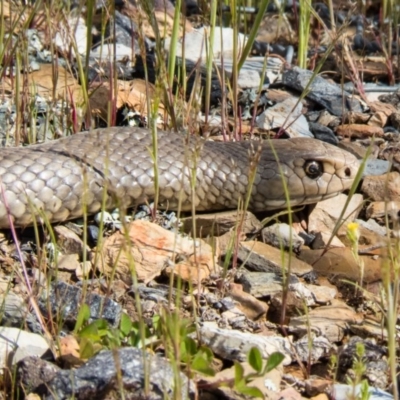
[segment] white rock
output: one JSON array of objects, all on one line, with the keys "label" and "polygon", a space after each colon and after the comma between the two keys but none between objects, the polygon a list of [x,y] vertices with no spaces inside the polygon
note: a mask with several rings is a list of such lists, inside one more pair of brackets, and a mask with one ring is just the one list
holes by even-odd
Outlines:
[{"label": "white rock", "polygon": [[[353,387],[349,385],[343,384],[334,384],[332,388],[332,398],[335,398],[337,400],[346,400],[353,397]],[[369,400],[392,400],[393,396],[391,394],[379,389],[373,387],[369,387]],[[361,398],[361,384],[355,386],[354,398]]]},{"label": "white rock", "polygon": [[274,106],[269,108],[256,118],[256,123],[259,128],[267,130],[279,128],[283,128],[290,137],[298,137],[302,136],[309,137],[313,137],[313,136],[309,129],[308,122],[302,112],[303,107],[300,101],[297,105],[298,99],[294,97],[291,97],[282,102],[277,104]]},{"label": "white rock", "polygon": [[87,38],[87,29],[86,24],[84,19],[79,17],[80,18],[69,18],[69,26],[61,26],[56,35],[54,39],[55,44],[61,52],[69,51],[71,48],[74,49],[71,42],[72,38],[75,41],[77,48],[79,54],[86,54]]},{"label": "white rock", "polygon": [[[186,59],[196,62],[200,59],[205,62],[207,55],[207,51],[209,51],[209,41],[210,29],[206,27],[203,27],[186,34],[184,42],[185,47],[183,52],[182,42],[183,43],[182,39],[177,43],[176,54],[179,58],[185,56]],[[226,28],[216,27],[215,32],[213,46],[213,58],[232,58],[234,45],[234,31],[230,28]],[[245,46],[247,39],[245,35],[239,33],[238,38],[238,51],[240,52]],[[168,51],[170,47],[170,37],[165,42],[164,48]]]},{"label": "white rock", "polygon": [[304,239],[303,239],[295,232],[294,228],[291,228],[288,224],[282,223],[278,223],[267,227],[262,230],[262,237],[264,242],[269,244],[275,247],[280,248],[283,246],[284,249],[289,249],[291,246],[294,251],[299,251],[301,247],[304,243]]},{"label": "white rock", "polygon": [[117,61],[124,59],[134,60],[132,59],[136,56],[134,52],[131,48],[120,43],[115,44],[117,45],[107,45],[99,46],[93,49],[90,54],[92,58],[93,57],[100,60],[111,60],[114,56],[114,46],[115,48],[115,57]]},{"label": "white rock", "polygon": [[50,350],[50,348],[47,342],[43,336],[18,329],[19,328],[5,327],[0,327],[0,367],[3,368],[12,366],[22,359],[28,356],[35,356],[40,357]]},{"label": "white rock", "polygon": [[201,339],[204,344],[211,348],[213,352],[222,357],[230,360],[245,361],[248,353],[252,347],[257,347],[260,351],[263,358],[266,359],[271,353],[279,351],[284,355],[283,365],[288,365],[292,362],[291,351],[291,345],[288,339],[280,336],[263,336],[255,334],[219,328],[214,322],[205,322],[200,330]]}]

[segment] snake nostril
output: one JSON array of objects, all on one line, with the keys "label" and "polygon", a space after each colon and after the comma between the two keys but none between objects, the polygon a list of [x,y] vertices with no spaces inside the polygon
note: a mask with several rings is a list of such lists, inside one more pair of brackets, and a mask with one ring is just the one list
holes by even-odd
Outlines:
[{"label": "snake nostril", "polygon": [[349,177],[347,178],[351,177],[352,173],[351,175],[351,169],[348,167],[346,167],[344,172],[345,172],[346,177]]}]

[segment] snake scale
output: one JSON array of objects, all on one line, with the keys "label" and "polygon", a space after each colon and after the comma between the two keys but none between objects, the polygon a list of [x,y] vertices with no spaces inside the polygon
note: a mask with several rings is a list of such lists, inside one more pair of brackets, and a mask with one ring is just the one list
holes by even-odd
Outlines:
[{"label": "snake scale", "polygon": [[[314,203],[320,200],[334,196],[350,187],[358,170],[359,163],[354,156],[333,146],[314,139],[298,138],[271,141],[275,149],[280,163],[280,168],[268,142],[223,142],[205,141],[169,132],[158,131],[158,159],[159,203],[162,208],[177,209],[180,201],[182,210],[190,210],[194,201],[195,210],[215,210],[236,208],[240,199],[244,199],[252,182],[249,209],[254,212],[285,207],[287,203],[282,180],[285,180],[289,193],[291,205]],[[0,150],[0,177],[2,186],[0,196],[0,228],[9,228],[11,219],[15,225],[23,227],[32,224],[34,218],[42,223],[45,217],[51,222],[58,222],[98,212],[104,203],[107,209],[114,207],[129,207],[154,199],[154,163],[151,155],[152,137],[148,130],[140,128],[121,127],[94,130],[42,144],[15,148],[4,148]]]}]

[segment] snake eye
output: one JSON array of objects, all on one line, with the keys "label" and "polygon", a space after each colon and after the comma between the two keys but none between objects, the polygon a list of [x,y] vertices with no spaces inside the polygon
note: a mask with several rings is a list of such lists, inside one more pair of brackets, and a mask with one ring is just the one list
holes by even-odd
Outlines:
[{"label": "snake eye", "polygon": [[304,170],[307,176],[311,179],[316,179],[320,177],[323,173],[323,168],[322,163],[315,161],[306,161],[305,165],[304,166]]}]

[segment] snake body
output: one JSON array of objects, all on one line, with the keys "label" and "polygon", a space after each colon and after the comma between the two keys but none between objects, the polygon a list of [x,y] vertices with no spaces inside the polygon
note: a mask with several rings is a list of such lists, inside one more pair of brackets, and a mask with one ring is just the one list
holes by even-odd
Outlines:
[{"label": "snake body", "polygon": [[[276,152],[272,151],[271,144],[251,141],[225,143],[199,140],[174,133],[158,131],[158,168],[159,204],[161,208],[177,209],[180,203],[183,211],[192,209],[192,204],[197,211],[206,210],[235,209],[240,201],[245,199],[249,189],[251,193],[249,209],[256,212],[271,209],[284,208],[287,204],[283,182],[287,183],[291,205],[313,203],[333,196],[349,188],[355,177],[359,164],[355,157],[349,153],[317,140],[305,138],[271,141]],[[152,136],[147,129],[123,127],[100,129],[37,145],[15,148],[0,149],[0,177],[1,181],[0,206],[0,228],[10,227],[10,217],[15,226],[29,226],[35,219],[41,222],[46,218],[51,222],[58,222],[98,212],[104,204],[107,210],[113,207],[128,207],[153,200],[155,195],[154,177],[155,173],[154,163],[151,151],[153,147]]]}]

